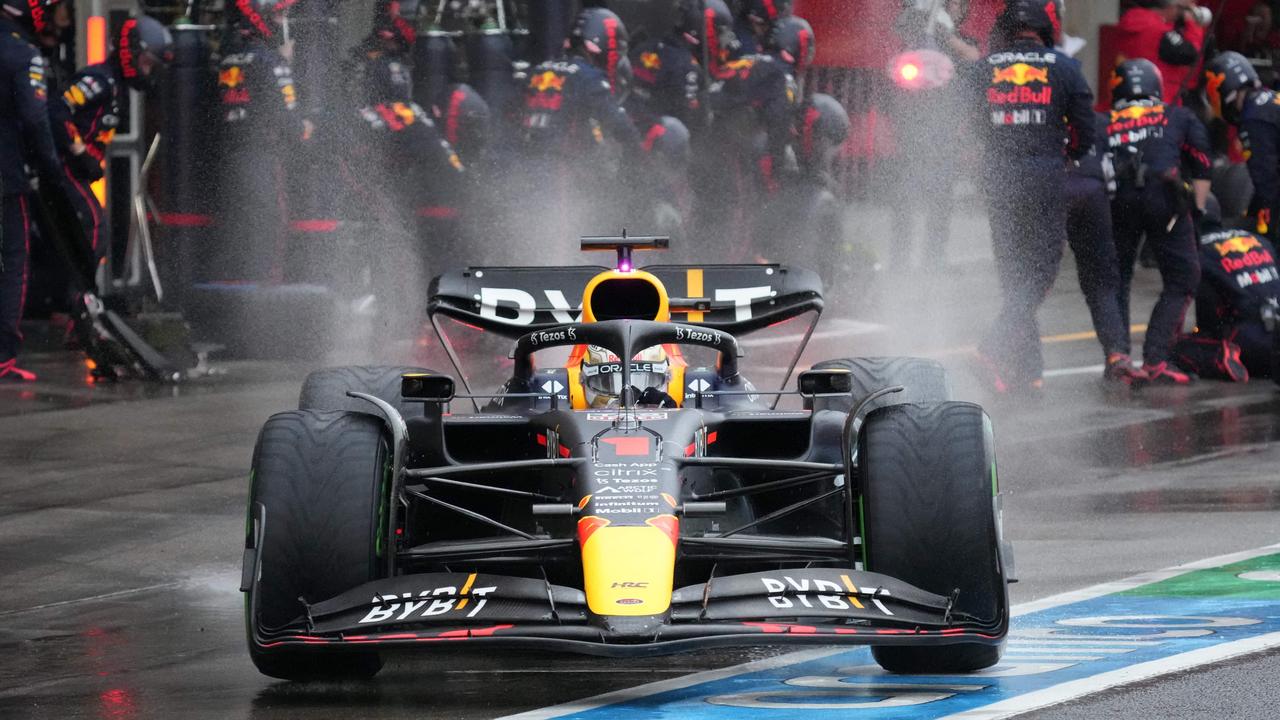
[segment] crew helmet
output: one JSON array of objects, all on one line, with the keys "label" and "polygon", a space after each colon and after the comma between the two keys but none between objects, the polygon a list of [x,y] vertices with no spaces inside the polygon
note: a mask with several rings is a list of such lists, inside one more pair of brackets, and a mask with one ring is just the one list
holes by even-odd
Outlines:
[{"label": "crew helmet", "polygon": [[122,78],[126,85],[136,90],[145,91],[153,88],[156,68],[172,62],[174,41],[171,33],[161,22],[147,15],[127,18],[120,28],[114,40],[114,52]]},{"label": "crew helmet", "polygon": [[0,9],[18,25],[38,35],[54,35],[58,30],[55,26],[52,13],[54,8],[64,0],[3,0],[0,4]]},{"label": "crew helmet", "polygon": [[1163,84],[1161,73],[1155,64],[1145,59],[1133,59],[1119,63],[1113,70],[1111,81],[1113,101],[1123,101],[1149,99],[1161,99]]},{"label": "crew helmet", "polygon": [[1258,75],[1249,60],[1239,53],[1232,51],[1227,51],[1219,54],[1206,65],[1205,72],[1204,91],[1206,99],[1215,116],[1229,122],[1234,122],[1238,118],[1237,101],[1241,94],[1260,87],[1261,85]]},{"label": "crew helmet", "polygon": [[774,24],[765,42],[766,50],[774,54],[791,67],[798,77],[813,63],[816,51],[814,32],[808,22],[796,16],[787,16]]},{"label": "crew helmet", "polygon": [[585,9],[578,15],[573,28],[566,43],[569,50],[587,59],[595,66],[605,71],[611,86],[616,82],[618,67],[621,60],[627,56],[629,37],[624,23],[614,12],[603,8],[593,7]]}]

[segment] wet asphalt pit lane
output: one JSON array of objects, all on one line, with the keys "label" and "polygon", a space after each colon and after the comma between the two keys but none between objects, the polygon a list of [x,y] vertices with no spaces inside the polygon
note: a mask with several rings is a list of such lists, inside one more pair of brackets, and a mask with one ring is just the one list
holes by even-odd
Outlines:
[{"label": "wet asphalt pit lane", "polygon": [[1247,452],[1249,447],[1280,440],[1280,399],[1273,398],[1265,402],[1240,406],[1221,407],[1113,428],[1106,428],[1080,436],[1064,445],[1061,450],[1078,461],[1094,467],[1121,469],[1151,466],[1219,455],[1226,451]]},{"label": "wet asphalt pit lane", "polygon": [[1245,487],[1225,489],[1191,488],[1167,488],[1101,495],[1094,498],[1090,506],[1092,511],[1100,513],[1171,513],[1248,512],[1280,510],[1280,487]]}]

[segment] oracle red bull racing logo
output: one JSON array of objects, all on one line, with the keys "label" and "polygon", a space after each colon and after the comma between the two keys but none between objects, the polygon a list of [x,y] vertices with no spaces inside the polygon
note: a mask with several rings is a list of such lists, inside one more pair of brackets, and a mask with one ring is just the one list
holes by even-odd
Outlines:
[{"label": "oracle red bull racing logo", "polygon": [[1257,238],[1247,235],[1237,235],[1229,238],[1223,241],[1213,243],[1215,250],[1222,256],[1226,256],[1233,253],[1243,255],[1247,254],[1252,250],[1261,248],[1261,244]]},{"label": "oracle red bull racing logo", "polygon": [[1049,84],[1048,68],[1038,67],[1019,62],[1005,67],[997,67],[993,69],[993,75],[992,84],[998,84],[1007,83],[1019,86],[1025,86],[1032,83]]},{"label": "oracle red bull racing logo", "polygon": [[[995,105],[1051,105],[1053,89],[1049,82],[1048,67],[1038,67],[1022,62],[1018,62],[1007,66],[993,68],[992,85],[987,91],[988,103]],[[1010,124],[1005,121],[998,124]]]}]

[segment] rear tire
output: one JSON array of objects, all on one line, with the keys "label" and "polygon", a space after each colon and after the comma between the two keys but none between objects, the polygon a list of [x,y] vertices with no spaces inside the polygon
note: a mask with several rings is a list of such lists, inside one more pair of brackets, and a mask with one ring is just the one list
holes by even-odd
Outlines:
[{"label": "rear tire", "polygon": [[[869,415],[858,440],[862,487],[864,556],[868,570],[893,577],[935,594],[949,596],[959,589],[954,610],[973,616],[998,632],[1007,632],[1008,614],[1006,571],[1001,558],[999,525],[995,509],[995,462],[989,418],[977,404],[948,402],[925,405],[899,405],[878,409]],[[936,646],[877,646],[872,649],[876,661],[888,671],[903,673],[968,673],[996,664],[1003,653],[1004,639],[999,644],[965,643]]]},{"label": "rear tire", "polygon": [[255,641],[255,634],[293,626],[306,614],[300,597],[311,603],[326,600],[380,576],[378,557],[379,518],[390,451],[380,419],[360,413],[293,411],[272,415],[262,429],[254,452],[249,528],[254,528],[255,509],[261,504],[263,521],[256,550],[261,573],[251,584],[246,609],[250,656],[261,673],[286,680],[370,678],[382,667],[377,652],[350,652],[298,647],[264,648]]},{"label": "rear tire", "polygon": [[950,383],[946,371],[940,363],[928,359],[912,357],[867,357],[829,360],[815,364],[812,369],[842,369],[851,372],[854,392],[848,397],[820,397],[807,402],[814,411],[826,409],[851,412],[870,394],[883,388],[900,385],[905,388],[902,392],[891,394],[873,401],[868,410],[907,403],[932,403],[952,400]]},{"label": "rear tire", "polygon": [[336,411],[348,411],[374,414],[376,410],[372,404],[364,400],[347,396],[348,391],[360,392],[374,396],[397,408],[404,417],[423,415],[423,402],[404,402],[401,398],[401,375],[408,373],[425,373],[440,374],[427,369],[408,366],[341,366],[313,371],[307,377],[300,392],[299,410]]}]

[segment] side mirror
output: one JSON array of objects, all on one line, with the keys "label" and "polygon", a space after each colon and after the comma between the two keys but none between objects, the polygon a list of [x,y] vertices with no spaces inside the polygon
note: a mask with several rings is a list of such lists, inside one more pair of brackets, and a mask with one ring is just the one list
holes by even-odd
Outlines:
[{"label": "side mirror", "polygon": [[810,397],[832,395],[847,395],[851,393],[853,388],[853,380],[852,375],[848,370],[834,369],[825,369],[821,370],[811,370],[798,374],[798,390],[802,397]]},{"label": "side mirror", "polygon": [[454,379],[446,375],[435,375],[422,373],[404,374],[401,380],[401,395],[405,400],[435,403],[443,403],[451,401],[455,395],[455,384]]}]

